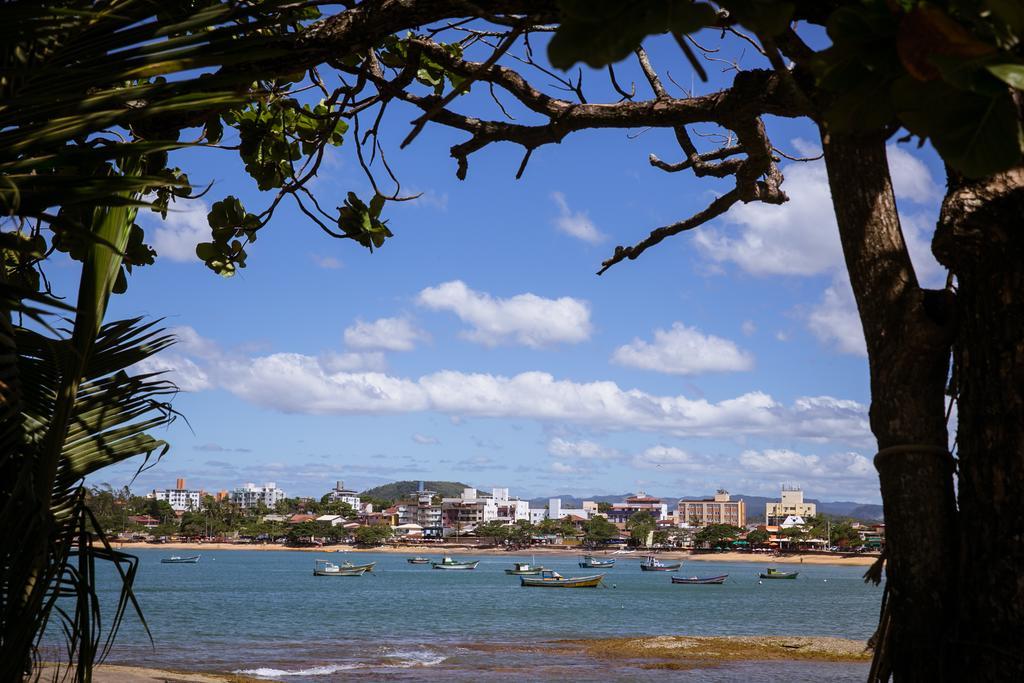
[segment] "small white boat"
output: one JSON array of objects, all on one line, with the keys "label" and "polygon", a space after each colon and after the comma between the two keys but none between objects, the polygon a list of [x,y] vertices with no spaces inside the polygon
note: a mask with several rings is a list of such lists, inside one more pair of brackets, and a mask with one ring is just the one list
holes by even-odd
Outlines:
[{"label": "small white boat", "polygon": [[373,565],[352,566],[339,565],[327,560],[315,560],[313,576],[360,576],[366,572]]},{"label": "small white boat", "polygon": [[193,564],[198,563],[201,556],[197,555],[195,556],[190,556],[186,557],[178,556],[173,556],[161,559],[161,563],[172,564],[184,564],[189,563]]},{"label": "small white boat", "polygon": [[441,562],[433,562],[432,565],[433,569],[454,570],[474,570],[480,562],[478,561],[470,561],[462,562],[454,560],[451,556],[445,556]]}]

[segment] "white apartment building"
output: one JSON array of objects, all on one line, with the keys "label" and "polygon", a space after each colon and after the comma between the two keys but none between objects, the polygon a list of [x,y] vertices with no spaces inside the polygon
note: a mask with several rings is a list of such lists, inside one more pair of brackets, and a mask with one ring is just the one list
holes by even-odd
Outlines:
[{"label": "white apartment building", "polygon": [[445,531],[445,536],[472,531],[478,525],[492,521],[501,521],[512,525],[517,521],[531,519],[528,501],[510,497],[507,488],[493,488],[490,496],[480,493],[474,488],[465,488],[459,497],[442,499],[441,518]]},{"label": "white apartment building", "polygon": [[329,500],[333,502],[343,502],[349,504],[357,513],[360,509],[360,500],[357,491],[345,489],[343,480],[338,480],[334,488],[328,492]]},{"label": "white apartment building", "polygon": [[149,497],[159,501],[165,501],[176,511],[198,511],[201,507],[201,503],[203,492],[200,490],[189,490],[185,488],[185,478],[177,478],[175,489],[154,490],[150,493]]},{"label": "white apartment building", "polygon": [[278,503],[286,498],[285,492],[277,487],[275,482],[268,482],[265,486],[257,487],[253,482],[247,482],[244,487],[237,488],[230,493],[230,500],[242,508],[256,508],[261,502],[268,508],[273,509]]},{"label": "white apartment building", "polygon": [[597,502],[589,501],[584,501],[581,508],[568,508],[562,506],[562,502],[560,498],[553,498],[549,500],[547,512],[547,518],[552,519],[561,519],[569,516],[573,516],[588,520],[598,512]]}]

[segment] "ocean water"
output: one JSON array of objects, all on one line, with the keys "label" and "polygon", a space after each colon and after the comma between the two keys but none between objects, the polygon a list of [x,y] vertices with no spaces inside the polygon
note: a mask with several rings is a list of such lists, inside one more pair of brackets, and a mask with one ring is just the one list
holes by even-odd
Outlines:
[{"label": "ocean water", "polygon": [[[135,590],[154,638],[151,645],[136,617],[127,616],[108,662],[202,671],[227,672],[298,683],[340,681],[370,675],[371,680],[506,680],[511,674],[533,680],[625,681],[648,677],[702,682],[863,680],[868,665],[791,662],[749,662],[698,666],[684,670],[647,670],[652,662],[605,660],[558,645],[558,640],[643,635],[815,635],[867,639],[875,628],[881,589],[862,583],[863,567],[800,565],[797,581],[758,581],[758,564],[686,562],[679,576],[730,574],[724,586],[671,585],[668,573],[639,571],[639,558],[620,559],[613,570],[580,570],[576,558],[538,558],[543,564],[567,576],[606,571],[606,588],[569,590],[526,589],[504,571],[514,561],[531,561],[530,556],[481,557],[477,571],[436,571],[428,565],[409,565],[404,555],[364,553],[346,555],[301,552],[211,551],[196,565],[160,564],[160,559],[174,553],[160,549],[137,550],[141,563]],[[316,558],[378,563],[374,573],[358,577],[313,577],[313,562]],[[113,580],[106,580],[102,594],[109,604],[115,597]]]}]

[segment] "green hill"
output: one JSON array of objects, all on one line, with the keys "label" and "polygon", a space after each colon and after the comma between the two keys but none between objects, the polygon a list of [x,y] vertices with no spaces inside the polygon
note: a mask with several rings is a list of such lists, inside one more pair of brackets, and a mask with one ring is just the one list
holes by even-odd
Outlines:
[{"label": "green hill", "polygon": [[[395,501],[414,494],[419,488],[420,481],[399,481],[375,487],[362,492],[360,496],[367,496],[379,499]],[[444,497],[458,497],[468,485],[459,482],[439,481],[424,481],[424,487],[428,490],[434,491]]]}]

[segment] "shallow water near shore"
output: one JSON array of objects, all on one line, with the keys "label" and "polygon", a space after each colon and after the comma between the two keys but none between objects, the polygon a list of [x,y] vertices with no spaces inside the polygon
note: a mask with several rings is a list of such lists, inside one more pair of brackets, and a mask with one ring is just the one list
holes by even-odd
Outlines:
[{"label": "shallow water near shore", "polygon": [[[863,680],[868,664],[790,661],[748,662],[691,662],[613,659],[556,645],[558,640],[650,635],[807,635],[867,639],[874,630],[881,590],[863,583],[861,567],[802,566],[797,581],[758,581],[758,565],[705,562],[684,563],[680,576],[730,574],[724,586],[671,585],[668,573],[639,571],[639,558],[619,559],[615,568],[606,572],[606,588],[567,590],[523,589],[517,577],[503,574],[513,561],[530,561],[528,554],[482,558],[477,571],[447,572],[407,563],[401,555],[360,553],[350,556],[353,563],[378,562],[375,572],[361,577],[313,577],[314,558],[343,561],[346,555],[297,552],[205,551],[196,565],[160,564],[160,558],[173,554],[160,548],[136,551],[141,563],[135,589],[156,643],[151,647],[138,620],[128,616],[108,662],[182,670],[219,672],[302,683],[342,680],[370,674],[374,680],[499,680],[515,674],[533,679],[628,680],[657,675],[658,679],[717,682],[746,681]],[[596,573],[576,567],[576,558],[543,558],[541,563],[567,576]],[[112,580],[100,596],[109,603],[115,598]]]}]

